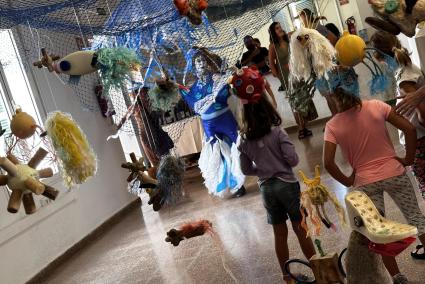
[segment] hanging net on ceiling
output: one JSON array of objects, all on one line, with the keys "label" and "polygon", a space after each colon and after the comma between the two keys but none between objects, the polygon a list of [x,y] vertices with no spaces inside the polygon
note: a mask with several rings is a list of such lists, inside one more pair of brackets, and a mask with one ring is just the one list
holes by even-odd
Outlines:
[{"label": "hanging net on ceiling", "polygon": [[[134,90],[142,86],[153,89],[156,80],[166,77],[178,83],[188,86],[194,81],[194,76],[187,68],[189,60],[187,56],[189,50],[194,46],[205,47],[222,58],[228,67],[235,65],[240,58],[243,51],[243,36],[254,34],[271,21],[272,17],[293,1],[265,0],[209,0],[207,9],[200,15],[201,23],[197,25],[192,24],[193,20],[181,15],[172,0],[40,0],[36,1],[26,0],[0,0],[0,29],[11,29],[22,59],[22,65],[27,69],[37,69],[32,64],[41,58],[41,49],[44,48],[52,55],[63,57],[78,50],[98,50],[103,48],[122,46],[134,50],[142,64],[134,81],[129,82],[124,90],[110,92],[109,97],[100,101],[101,107],[109,106],[109,111],[106,115],[113,115],[116,124],[123,123],[121,130],[139,135],[140,127],[135,119],[122,119],[134,110],[129,110],[137,96]],[[64,84],[72,88],[82,107],[89,111],[99,111],[99,99],[96,94],[101,95],[101,81],[97,72],[82,76],[77,80],[73,80],[68,75],[51,73],[45,69],[32,72],[36,74],[35,79],[44,78],[52,84]],[[193,113],[184,101],[180,101],[169,111],[151,110],[149,100],[139,112],[143,121],[145,112],[152,114],[148,119],[150,123],[168,125],[167,130],[171,138],[176,142],[183,131],[184,125],[193,117]]]}]

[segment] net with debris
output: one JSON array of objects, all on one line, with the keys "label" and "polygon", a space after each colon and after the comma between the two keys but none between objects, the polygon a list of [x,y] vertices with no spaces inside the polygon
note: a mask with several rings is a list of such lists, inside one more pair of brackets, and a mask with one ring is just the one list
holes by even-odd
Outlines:
[{"label": "net with debris", "polygon": [[[72,88],[80,101],[82,107],[88,111],[102,111],[105,116],[112,115],[117,125],[122,123],[121,130],[140,135],[138,123],[129,115],[132,111],[131,107],[138,95],[138,91],[141,86],[149,88],[155,87],[155,81],[165,77],[182,85],[189,86],[194,82],[194,75],[188,68],[188,51],[194,46],[205,47],[222,58],[227,66],[233,66],[241,56],[243,49],[243,36],[254,34],[271,21],[272,17],[293,1],[265,0],[208,0],[208,7],[201,15],[202,22],[195,26],[188,17],[181,16],[175,5],[173,0],[42,0],[35,1],[27,0],[0,0],[0,29],[12,29],[17,46],[22,56],[24,68],[34,68],[33,63],[41,59],[41,49],[45,48],[50,54],[62,57],[78,50],[98,50],[102,48],[122,46],[134,50],[142,64],[139,72],[125,88],[111,92],[107,98],[102,97],[101,81],[98,73],[92,73],[75,80],[64,74],[55,74],[55,80]],[[167,111],[152,110],[149,105],[141,108],[151,114],[150,123],[154,120],[161,125],[168,125],[167,130],[176,144],[185,125],[195,115],[182,99]],[[195,5],[200,0],[187,0],[190,5]],[[45,69],[39,72],[49,72]]]}]

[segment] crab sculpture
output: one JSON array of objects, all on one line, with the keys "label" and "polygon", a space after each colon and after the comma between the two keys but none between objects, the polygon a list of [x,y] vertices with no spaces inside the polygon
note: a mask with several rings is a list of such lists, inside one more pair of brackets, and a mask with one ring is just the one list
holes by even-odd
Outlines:
[{"label": "crab sculpture", "polygon": [[417,25],[425,20],[425,0],[369,0],[369,3],[374,11],[380,16],[380,18],[374,17],[370,17],[366,18],[366,22],[373,27],[377,29],[384,30],[395,35],[402,33],[409,37],[413,37],[415,34]]},{"label": "crab sculpture", "polygon": [[46,150],[40,148],[27,164],[20,164],[17,158],[10,154],[6,157],[0,157],[0,167],[7,172],[7,175],[0,175],[0,185],[7,185],[10,190],[12,191],[7,208],[10,213],[17,213],[20,207],[21,202],[23,203],[26,214],[33,214],[36,210],[36,206],[32,194],[42,195],[52,200],[55,200],[59,192],[55,189],[43,183],[38,179],[43,178],[47,178],[53,176],[53,172],[51,168],[36,170],[36,168],[47,154]]}]

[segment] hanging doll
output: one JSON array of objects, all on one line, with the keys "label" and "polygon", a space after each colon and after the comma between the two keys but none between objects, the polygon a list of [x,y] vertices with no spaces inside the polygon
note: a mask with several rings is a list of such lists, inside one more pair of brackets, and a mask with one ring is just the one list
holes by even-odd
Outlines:
[{"label": "hanging doll", "polygon": [[301,212],[303,217],[301,225],[306,231],[308,236],[312,235],[307,224],[307,217],[315,227],[314,232],[315,235],[320,235],[321,225],[321,221],[328,228],[336,229],[335,225],[330,220],[327,214],[324,206],[326,202],[331,201],[333,204],[338,214],[341,223],[344,225],[346,224],[345,214],[344,210],[334,195],[329,190],[326,186],[321,183],[320,168],[316,165],[315,172],[315,177],[312,179],[308,179],[302,171],[298,172],[305,185],[307,186],[307,190],[301,193]]},{"label": "hanging doll", "polygon": [[239,153],[236,145],[238,134],[238,125],[228,105],[228,99],[230,95],[228,80],[232,74],[224,75],[220,74],[220,70],[222,65],[222,61],[220,57],[214,54],[210,53],[207,49],[194,47],[190,52],[187,70],[191,70],[193,68],[197,79],[190,88],[182,87],[180,91],[183,98],[188,104],[201,118],[206,138],[206,142],[203,147],[199,161],[199,166],[201,170],[206,186],[211,194],[222,197],[228,189],[237,196],[241,196],[246,192],[243,186],[245,178],[240,169]]},{"label": "hanging doll", "polygon": [[409,37],[413,37],[416,33],[416,29],[417,25],[425,20],[425,0],[369,0],[369,3],[374,11],[378,14],[380,18],[376,17],[367,17],[365,21],[373,27],[386,31],[395,35],[402,33]]}]

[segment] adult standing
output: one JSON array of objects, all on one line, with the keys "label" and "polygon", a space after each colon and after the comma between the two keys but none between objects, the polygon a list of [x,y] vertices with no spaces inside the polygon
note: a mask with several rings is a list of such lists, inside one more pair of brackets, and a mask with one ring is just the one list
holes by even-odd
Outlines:
[{"label": "adult standing", "polygon": [[196,76],[196,80],[190,88],[181,86],[181,93],[183,98],[201,119],[205,134],[207,140],[203,147],[199,161],[199,166],[201,170],[206,186],[211,194],[219,196],[223,196],[225,192],[229,190],[236,198],[244,195],[246,191],[243,185],[245,178],[240,169],[239,153],[236,146],[238,135],[238,125],[232,113],[229,108],[228,101],[230,95],[228,81],[229,76],[223,75],[220,72],[222,61],[219,56],[210,52],[205,48],[199,48],[195,47],[190,51],[191,57],[188,63]]},{"label": "adult standing", "polygon": [[[281,83],[281,87],[278,91],[289,91],[289,76],[290,72],[289,67],[289,35],[282,29],[281,25],[277,22],[273,22],[269,28],[270,41],[269,52],[269,61],[273,76],[278,77]],[[292,110],[296,121],[299,128],[299,133],[298,138],[303,139],[307,137],[312,136],[312,132],[306,128],[306,124],[308,120],[308,115],[302,114],[296,110]],[[313,103],[312,107],[315,109]]]},{"label": "adult standing", "polygon": [[252,37],[248,35],[244,37],[244,43],[247,50],[242,56],[241,63],[242,66],[246,66],[251,67],[249,66],[255,65],[263,76],[265,74],[271,71],[267,64],[267,60],[269,53],[268,49],[260,46]]},{"label": "adult standing", "polygon": [[[305,28],[316,29],[318,32],[329,40],[334,47],[338,40],[337,36],[327,28],[320,23],[319,21],[327,18],[322,16],[317,18],[312,11],[306,8],[300,11],[299,16]],[[328,90],[319,90],[320,94],[326,99],[327,103],[332,115],[333,116],[338,113],[337,107],[333,99],[330,97],[331,95]]]}]

